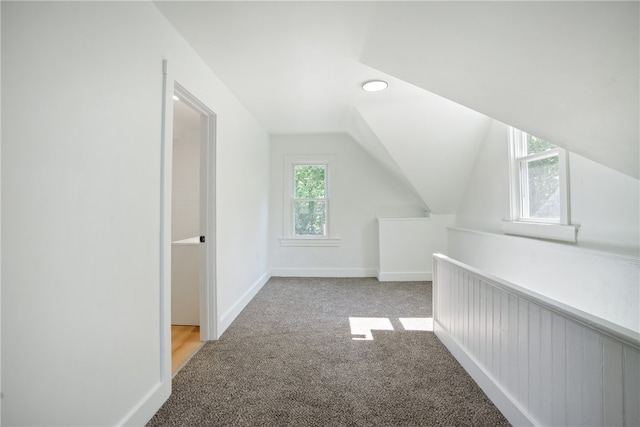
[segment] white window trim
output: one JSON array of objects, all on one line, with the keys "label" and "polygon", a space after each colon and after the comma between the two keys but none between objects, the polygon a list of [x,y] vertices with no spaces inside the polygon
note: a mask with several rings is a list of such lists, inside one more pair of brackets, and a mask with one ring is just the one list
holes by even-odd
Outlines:
[{"label": "white window trim", "polygon": [[[283,193],[283,237],[279,239],[281,246],[294,247],[314,246],[319,247],[335,247],[340,245],[340,237],[335,235],[333,223],[334,212],[333,205],[331,198],[332,192],[332,185],[335,161],[335,155],[289,155],[284,156]],[[293,179],[294,167],[298,165],[324,165],[326,169],[325,181],[326,179],[327,233],[325,236],[298,236],[294,234],[294,217],[293,208],[294,192]]]},{"label": "white window trim", "polygon": [[[503,233],[508,234],[577,243],[577,234],[578,226],[570,224],[570,195],[568,154],[565,149],[560,148],[530,155],[525,155],[521,152],[522,140],[527,134],[511,126],[509,137],[509,161],[510,211],[510,219],[503,222]],[[537,160],[549,157],[558,155],[559,165],[560,207],[560,221],[526,218],[522,217],[522,197],[521,162]]]}]

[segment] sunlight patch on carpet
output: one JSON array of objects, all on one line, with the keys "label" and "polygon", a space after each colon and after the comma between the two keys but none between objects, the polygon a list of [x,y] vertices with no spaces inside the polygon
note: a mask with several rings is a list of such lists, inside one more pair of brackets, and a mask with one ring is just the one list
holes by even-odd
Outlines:
[{"label": "sunlight patch on carpet", "polygon": [[[351,330],[351,335],[357,335],[351,338],[354,340],[364,340],[369,341],[373,340],[373,331],[378,330],[391,331],[395,330],[390,319],[383,317],[367,318],[369,317],[349,317],[349,322]],[[433,331],[433,317],[427,318],[398,318],[405,331]]]},{"label": "sunlight patch on carpet", "polygon": [[408,331],[433,331],[433,317],[427,318],[399,318],[399,320],[403,326],[404,329]]},{"label": "sunlight patch on carpet", "polygon": [[353,340],[373,340],[372,330],[394,330],[394,329],[389,318],[371,318],[349,317],[349,321],[352,335],[362,335],[362,337],[353,337]]}]

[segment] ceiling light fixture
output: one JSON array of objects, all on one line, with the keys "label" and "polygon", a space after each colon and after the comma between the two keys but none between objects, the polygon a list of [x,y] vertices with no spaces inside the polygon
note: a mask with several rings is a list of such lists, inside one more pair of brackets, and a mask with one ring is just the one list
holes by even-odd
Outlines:
[{"label": "ceiling light fixture", "polygon": [[366,82],[362,84],[362,89],[365,91],[370,92],[374,92],[381,91],[387,88],[389,84],[385,81],[379,80],[372,80]]},{"label": "ceiling light fixture", "polygon": [[180,101],[179,97],[175,95],[173,95],[173,100],[178,101]]}]

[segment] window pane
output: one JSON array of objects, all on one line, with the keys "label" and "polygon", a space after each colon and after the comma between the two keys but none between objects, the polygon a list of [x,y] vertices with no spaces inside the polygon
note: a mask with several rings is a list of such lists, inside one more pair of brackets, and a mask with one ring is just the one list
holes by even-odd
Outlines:
[{"label": "window pane", "polygon": [[294,201],[294,215],[295,235],[304,236],[322,236],[326,235],[326,203],[323,201]]},{"label": "window pane", "polygon": [[543,152],[552,149],[558,148],[557,145],[551,143],[547,141],[532,135],[526,134],[527,152],[528,155]]},{"label": "window pane", "polygon": [[295,198],[325,198],[325,171],[326,167],[323,165],[296,165],[294,169]]},{"label": "window pane", "polygon": [[528,212],[523,212],[523,216],[530,218],[547,219],[560,219],[560,196],[559,173],[559,160],[558,156],[547,158],[529,162],[525,164],[528,188],[526,190],[528,194]]}]

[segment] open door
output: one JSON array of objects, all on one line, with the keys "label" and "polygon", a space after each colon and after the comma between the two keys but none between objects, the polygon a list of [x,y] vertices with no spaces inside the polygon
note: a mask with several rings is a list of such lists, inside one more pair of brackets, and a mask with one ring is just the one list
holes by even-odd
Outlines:
[{"label": "open door", "polygon": [[206,272],[201,263],[206,262],[206,254],[201,257],[201,252],[206,252],[204,245],[200,242],[201,230],[200,216],[201,212],[201,130],[201,114],[183,101],[174,93],[172,157],[172,177],[171,181],[172,195],[171,239],[171,371],[173,376],[199,348],[202,343],[200,333],[200,287],[207,282],[200,283],[200,279]]},{"label": "open door", "polygon": [[[161,191],[160,274],[160,357],[161,381],[170,393],[171,364],[172,284],[172,242],[180,241],[191,246],[192,250],[197,258],[197,262],[191,264],[199,271],[193,272],[192,277],[197,277],[197,322],[200,328],[200,341],[206,341],[216,339],[215,270],[215,144],[215,130],[216,118],[215,113],[171,77],[165,60],[164,67],[164,92]],[[198,152],[199,171],[197,178],[199,185],[196,206],[199,212],[196,228],[192,228],[189,236],[173,236],[172,224],[173,206],[173,169],[174,155],[173,148],[174,114],[181,108],[188,108],[195,116],[196,125],[200,129],[195,148]],[[175,98],[179,99],[180,107],[174,107]]]}]

